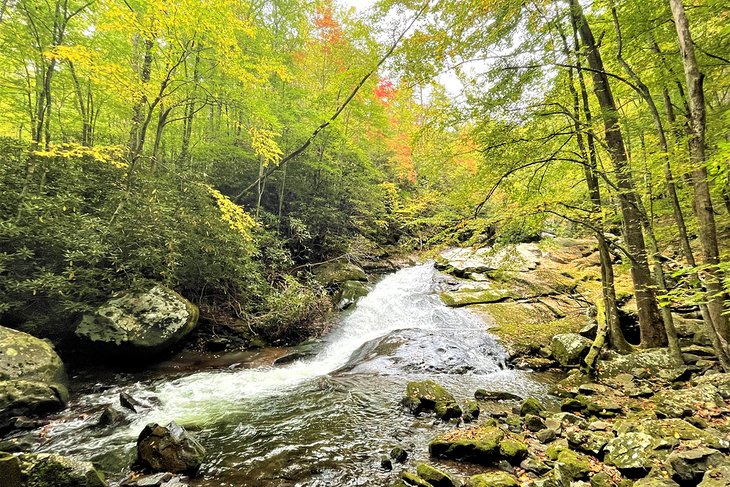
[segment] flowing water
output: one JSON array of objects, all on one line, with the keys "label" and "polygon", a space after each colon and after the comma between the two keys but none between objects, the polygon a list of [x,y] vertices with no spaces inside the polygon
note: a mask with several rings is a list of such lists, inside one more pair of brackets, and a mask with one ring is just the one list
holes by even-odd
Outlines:
[{"label": "flowing water", "polygon": [[[414,418],[397,407],[408,381],[432,378],[445,385],[461,401],[472,397],[476,388],[502,390],[524,395],[544,395],[547,385],[537,375],[508,369],[504,351],[486,330],[483,322],[465,310],[446,308],[436,294],[442,277],[428,264],[401,270],[382,279],[354,309],[343,314],[314,357],[284,365],[239,369],[221,368],[173,378],[158,378],[110,387],[102,392],[83,394],[44,431],[44,441],[39,449],[95,460],[113,480],[121,478],[133,458],[136,437],[146,423],[176,421],[195,433],[209,454],[198,478],[191,481],[194,486],[365,486],[388,485],[396,473],[387,473],[379,468],[379,457],[398,444],[412,451],[412,458],[427,458],[427,439],[448,427],[428,418]],[[148,401],[153,406],[137,415],[130,415],[127,425],[103,428],[94,426],[94,416],[105,405],[118,405],[120,391]]]}]

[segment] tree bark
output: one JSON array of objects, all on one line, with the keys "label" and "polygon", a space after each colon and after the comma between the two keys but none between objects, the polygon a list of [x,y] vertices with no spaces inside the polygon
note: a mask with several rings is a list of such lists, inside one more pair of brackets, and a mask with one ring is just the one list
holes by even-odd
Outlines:
[{"label": "tree bark", "polygon": [[618,121],[618,112],[603,64],[601,55],[590,27],[577,0],[571,0],[571,13],[581,39],[587,50],[587,56],[592,75],[595,94],[601,107],[607,147],[616,172],[617,184],[619,191],[618,197],[623,217],[624,235],[630,255],[631,273],[637,304],[642,347],[664,346],[668,343],[653,288],[654,284],[649,268],[646,249],[641,224],[641,211],[629,168],[625,145]]}]

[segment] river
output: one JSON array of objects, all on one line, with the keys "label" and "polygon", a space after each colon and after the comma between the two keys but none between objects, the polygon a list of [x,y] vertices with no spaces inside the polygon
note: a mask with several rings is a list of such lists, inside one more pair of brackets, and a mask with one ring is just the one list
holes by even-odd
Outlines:
[{"label": "river", "polygon": [[[427,459],[427,439],[449,427],[430,418],[414,418],[398,407],[408,381],[431,378],[445,385],[461,402],[472,397],[476,388],[507,391],[515,394],[545,396],[550,380],[540,375],[508,368],[505,353],[478,317],[465,310],[448,308],[441,303],[437,292],[444,278],[428,263],[386,275],[354,308],[343,313],[314,356],[281,366],[260,366],[252,368],[221,368],[177,376],[139,380],[134,375],[114,385],[106,385],[101,392],[87,392],[72,400],[68,410],[54,419],[44,431],[44,439],[39,449],[96,461],[112,480],[122,478],[134,457],[136,437],[146,423],[176,421],[195,433],[209,453],[200,475],[190,483],[198,487],[239,486],[368,486],[389,485],[398,473],[380,469],[380,457],[398,444],[411,451],[411,459]],[[105,405],[114,405],[121,413],[118,396],[121,391],[147,401],[153,406],[137,415],[129,415],[126,425],[103,428],[93,426],[95,416]],[[455,466],[441,465],[448,470]],[[487,407],[507,407],[496,404]]]}]

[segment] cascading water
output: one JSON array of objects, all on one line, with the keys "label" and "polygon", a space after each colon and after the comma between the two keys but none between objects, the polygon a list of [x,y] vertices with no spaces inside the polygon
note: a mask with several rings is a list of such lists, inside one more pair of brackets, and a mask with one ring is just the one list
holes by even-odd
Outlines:
[{"label": "cascading water", "polygon": [[[541,394],[545,386],[522,373],[504,369],[505,352],[484,329],[484,323],[469,312],[445,307],[434,292],[438,273],[428,264],[402,270],[382,279],[369,294],[345,315],[324,341],[321,351],[314,357],[278,367],[200,372],[173,380],[157,380],[114,387],[102,393],[88,394],[72,403],[68,413],[51,424],[39,449],[95,460],[114,477],[121,477],[132,459],[136,436],[147,422],[165,423],[174,420],[195,432],[210,454],[200,477],[192,482],[201,486],[295,486],[387,485],[389,474],[378,468],[378,456],[399,442],[416,449],[416,457],[427,455],[423,448],[434,431],[431,420],[411,418],[397,407],[408,380],[435,377],[463,401],[478,387],[490,387],[525,394]],[[94,427],[88,416],[103,406],[117,404],[120,391],[148,400],[153,407],[130,418],[131,423],[108,430]]]}]

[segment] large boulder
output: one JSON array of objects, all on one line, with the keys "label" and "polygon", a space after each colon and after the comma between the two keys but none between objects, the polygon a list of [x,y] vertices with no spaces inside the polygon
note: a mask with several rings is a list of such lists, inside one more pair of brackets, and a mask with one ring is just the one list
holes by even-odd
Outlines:
[{"label": "large boulder", "polygon": [[21,415],[32,415],[62,409],[68,400],[67,378],[64,366],[60,358],[48,342],[19,331],[0,326],[0,426],[10,418]]},{"label": "large boulder", "polygon": [[106,487],[107,485],[102,474],[96,470],[93,464],[54,454],[27,454],[13,455],[0,453],[0,485],[11,487]]},{"label": "large boulder", "polygon": [[317,268],[314,274],[315,280],[323,286],[330,288],[349,281],[367,281],[367,275],[364,270],[356,265],[346,261],[341,261],[337,260],[323,265]]},{"label": "large boulder", "polygon": [[166,472],[192,474],[197,473],[206,455],[204,447],[183,428],[172,421],[165,427],[155,423],[148,424],[139,435],[137,442],[137,465],[145,470],[156,472]]},{"label": "large boulder", "polygon": [[618,436],[609,442],[605,447],[606,454],[604,458],[604,462],[609,465],[613,465],[626,476],[635,478],[645,476],[651,469],[657,456],[657,449],[666,445],[663,441],[641,432],[629,432]]},{"label": "large boulder", "polygon": [[682,368],[677,366],[676,362],[666,349],[650,349],[646,350],[638,350],[632,353],[624,355],[612,354],[610,359],[606,360],[602,359],[598,361],[597,368],[597,372],[598,378],[602,381],[616,377],[622,374],[630,374],[637,377],[647,376],[648,377],[661,377],[669,375],[674,375],[672,372],[678,369],[677,374],[678,376]]},{"label": "large boulder", "polygon": [[465,487],[518,487],[520,484],[514,476],[506,472],[496,471],[472,476],[467,481]]},{"label": "large boulder", "polygon": [[439,269],[452,271],[455,275],[462,276],[475,273],[487,273],[498,270],[503,271],[528,272],[535,269],[539,264],[541,252],[536,244],[528,243],[512,245],[496,248],[485,247],[481,248],[452,248],[441,253],[436,260],[436,265]]},{"label": "large boulder", "polygon": [[367,295],[370,291],[366,283],[359,281],[349,280],[344,282],[335,296],[334,300],[337,304],[337,308],[341,310],[347,309],[356,303],[361,298]]},{"label": "large boulder", "polygon": [[705,474],[702,480],[698,485],[700,487],[725,487],[730,486],[730,466],[721,466],[723,467],[709,469]]},{"label": "large boulder", "polygon": [[149,358],[164,351],[168,350],[196,328],[199,314],[197,307],[172,290],[157,284],[147,292],[137,293],[129,293],[118,298],[111,299],[92,313],[84,316],[76,328],[76,334],[81,340],[90,345],[95,352]]},{"label": "large boulder", "polygon": [[683,485],[696,485],[700,482],[707,471],[713,468],[730,466],[730,461],[723,454],[716,450],[705,447],[698,447],[692,449],[674,452],[670,454],[667,460],[673,471],[672,479]]},{"label": "large boulder", "polygon": [[439,417],[445,420],[461,417],[462,412],[455,399],[443,386],[431,380],[409,382],[406,391],[406,395],[401,402],[410,412],[416,415],[426,412],[433,412]]},{"label": "large boulder", "polygon": [[500,445],[506,435],[502,429],[492,424],[488,424],[480,427],[469,428],[454,430],[437,436],[429,443],[429,451],[432,456],[447,459],[489,465],[496,463],[501,458]]},{"label": "large boulder", "polygon": [[562,366],[579,365],[581,361],[590,349],[592,342],[579,334],[576,333],[556,334],[551,341],[550,348],[553,356]]},{"label": "large boulder", "polygon": [[679,418],[692,415],[696,411],[701,408],[707,408],[720,407],[724,406],[724,401],[718,392],[717,388],[713,385],[707,383],[698,386],[682,389],[670,389],[664,390],[656,394],[652,399],[656,404],[656,409],[655,411],[658,416],[670,418]]}]

